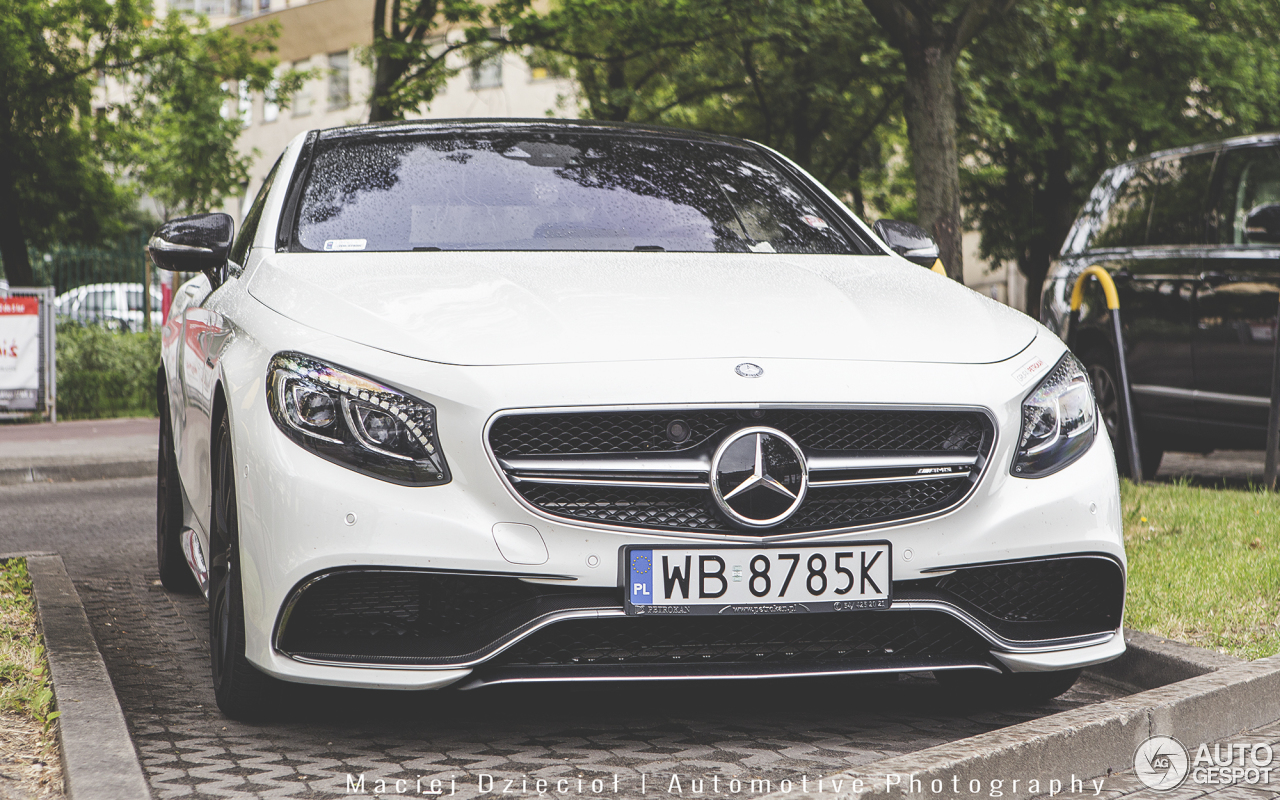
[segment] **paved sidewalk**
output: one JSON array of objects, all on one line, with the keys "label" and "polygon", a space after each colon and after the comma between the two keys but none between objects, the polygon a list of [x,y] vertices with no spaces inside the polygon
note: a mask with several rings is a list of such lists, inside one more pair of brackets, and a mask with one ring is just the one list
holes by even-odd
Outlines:
[{"label": "paved sidewalk", "polygon": [[142,476],[154,473],[157,454],[158,420],[153,417],[48,423],[0,425],[0,484],[35,482],[84,480]]},{"label": "paved sidewalk", "polygon": [[[1103,789],[1095,794],[1093,780],[1085,780],[1083,793],[1067,787],[1055,797],[1073,799],[1095,796],[1101,800],[1165,800],[1257,800],[1280,797],[1280,721],[1259,729],[1248,731],[1215,743],[1207,743],[1207,751],[1200,753],[1201,742],[1181,741],[1187,751],[1189,772],[1182,784],[1172,789],[1159,791],[1147,788],[1133,770],[1100,777]],[[1223,771],[1242,767],[1240,779],[1222,778]],[[1257,768],[1253,759],[1255,745],[1270,746],[1270,752],[1263,747],[1255,751],[1262,768]],[[1050,795],[1043,795],[1035,800],[1046,800]]]}]

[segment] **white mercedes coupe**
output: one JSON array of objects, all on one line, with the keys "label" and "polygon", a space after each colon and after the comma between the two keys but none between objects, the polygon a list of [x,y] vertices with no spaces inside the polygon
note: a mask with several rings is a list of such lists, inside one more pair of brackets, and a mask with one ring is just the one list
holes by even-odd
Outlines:
[{"label": "white mercedes coupe", "polygon": [[159,268],[203,273],[178,290],[163,331],[157,545],[160,578],[170,590],[199,590],[209,599],[212,676],[219,705],[231,718],[266,714],[277,681],[409,691],[526,681],[716,679],[930,671],[944,684],[1033,701],[1065,692],[1083,667],[1121,655],[1125,570],[1116,467],[1084,369],[1058,338],[1035,321],[930,271],[937,247],[914,225],[883,220],[870,229],[803,170],[769,149],[747,141],[666,128],[563,121],[455,120],[337,128],[300,135],[277,160],[234,237],[231,217],[212,213],[167,222],[149,243]]}]

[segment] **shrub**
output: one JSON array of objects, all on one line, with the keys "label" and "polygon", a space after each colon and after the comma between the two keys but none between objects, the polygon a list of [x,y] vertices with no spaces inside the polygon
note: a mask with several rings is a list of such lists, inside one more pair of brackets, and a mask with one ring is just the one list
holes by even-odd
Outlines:
[{"label": "shrub", "polygon": [[57,330],[57,397],[59,416],[67,419],[130,416],[153,416],[158,413],[155,392],[155,383],[160,355],[160,332],[112,333],[99,326],[60,323]]}]

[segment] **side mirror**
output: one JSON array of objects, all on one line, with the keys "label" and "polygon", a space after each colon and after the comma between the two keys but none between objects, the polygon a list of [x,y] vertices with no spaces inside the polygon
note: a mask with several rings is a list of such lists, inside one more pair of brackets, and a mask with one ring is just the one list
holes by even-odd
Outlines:
[{"label": "side mirror", "polygon": [[228,256],[233,241],[234,221],[230,215],[223,213],[195,215],[172,220],[164,224],[154,233],[147,246],[148,253],[158,268],[171,271],[188,272],[204,271],[215,289],[224,281]]},{"label": "side mirror", "polygon": [[1245,222],[1244,231],[1246,244],[1275,244],[1280,243],[1280,204],[1262,204],[1254,208],[1249,212]]},{"label": "side mirror", "polygon": [[931,236],[918,226],[911,223],[894,220],[879,220],[873,226],[874,232],[889,246],[892,251],[915,264],[929,268],[939,259],[940,252],[937,244]]}]

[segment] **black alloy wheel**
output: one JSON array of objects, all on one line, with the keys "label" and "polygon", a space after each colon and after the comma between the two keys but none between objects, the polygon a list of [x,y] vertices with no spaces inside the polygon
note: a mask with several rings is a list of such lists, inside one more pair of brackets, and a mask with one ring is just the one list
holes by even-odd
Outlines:
[{"label": "black alloy wheel", "polygon": [[[1081,360],[1090,379],[1104,425],[1112,443],[1119,472],[1122,478],[1132,477],[1128,459],[1128,445],[1120,415],[1119,401],[1120,385],[1116,377],[1118,373],[1112,352],[1101,348],[1091,348],[1081,353]],[[1143,477],[1148,480],[1155,477],[1164,453],[1164,446],[1154,434],[1139,430],[1138,438]]]},{"label": "black alloy wheel", "polygon": [[983,670],[949,670],[936,672],[935,676],[948,695],[961,702],[970,702],[993,707],[1007,707],[1042,704],[1067,692],[1081,675],[1081,668],[1063,671],[1002,674]]},{"label": "black alloy wheel", "polygon": [[269,712],[275,691],[275,681],[255,668],[245,657],[245,631],[243,599],[239,569],[238,516],[230,426],[227,415],[223,414],[218,424],[213,451],[212,502],[210,549],[210,649],[212,676],[217,704],[227,717],[244,720],[258,718]]},{"label": "black alloy wheel", "polygon": [[162,374],[158,382],[159,430],[157,484],[156,545],[158,573],[163,586],[169,591],[189,593],[197,589],[196,582],[186,561],[181,544],[183,507],[172,432],[172,425],[166,388]]}]

